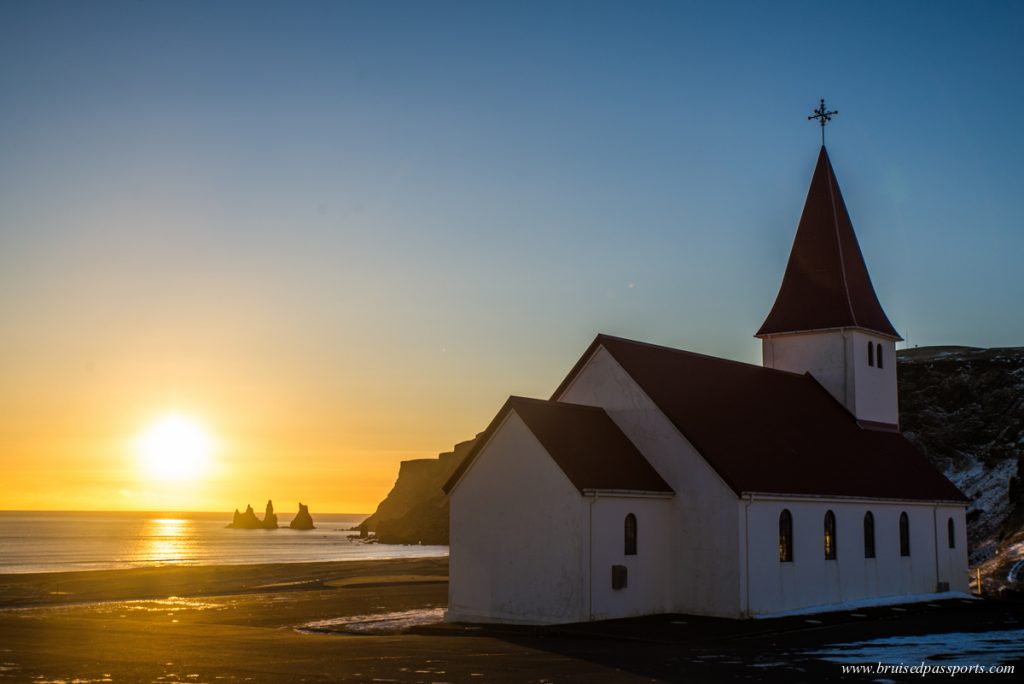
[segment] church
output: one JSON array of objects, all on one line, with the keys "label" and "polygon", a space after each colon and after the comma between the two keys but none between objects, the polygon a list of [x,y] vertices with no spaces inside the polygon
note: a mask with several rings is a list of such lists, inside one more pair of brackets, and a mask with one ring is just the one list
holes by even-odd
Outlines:
[{"label": "church", "polygon": [[599,334],[547,400],[510,396],[444,487],[450,502],[450,586],[446,619],[453,621],[552,624],[673,613],[742,618],[906,598],[915,601],[968,590],[965,496],[899,433],[896,344],[901,339],[879,303],[826,150],[822,145],[776,301],[755,336],[762,342],[763,365],[755,365]]}]

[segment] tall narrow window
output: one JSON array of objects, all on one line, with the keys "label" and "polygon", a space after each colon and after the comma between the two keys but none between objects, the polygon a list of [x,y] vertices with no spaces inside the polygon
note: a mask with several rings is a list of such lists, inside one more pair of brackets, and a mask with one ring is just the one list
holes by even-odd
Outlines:
[{"label": "tall narrow window", "polygon": [[781,513],[779,519],[779,558],[781,562],[793,562],[793,534],[792,517],[789,509],[784,509]]},{"label": "tall narrow window", "polygon": [[910,556],[909,520],[906,513],[902,512],[899,519],[900,555],[905,557]]},{"label": "tall narrow window", "polygon": [[883,368],[883,352],[881,344],[876,344],[876,362],[878,368]]},{"label": "tall narrow window", "polygon": [[953,520],[950,516],[947,523],[948,547],[951,549],[955,548],[955,529]]},{"label": "tall narrow window", "polygon": [[824,545],[825,559],[830,560],[836,559],[836,522],[834,513],[830,510],[826,512],[824,520]]},{"label": "tall narrow window", "polygon": [[869,340],[868,347],[868,362],[869,366],[874,366],[874,343]]},{"label": "tall narrow window", "polygon": [[872,513],[869,511],[865,513],[863,524],[864,540],[864,558],[876,558],[875,545],[875,531],[874,518]]},{"label": "tall narrow window", "polygon": [[634,514],[630,513],[625,517],[624,528],[624,551],[625,555],[637,555],[637,520]]}]

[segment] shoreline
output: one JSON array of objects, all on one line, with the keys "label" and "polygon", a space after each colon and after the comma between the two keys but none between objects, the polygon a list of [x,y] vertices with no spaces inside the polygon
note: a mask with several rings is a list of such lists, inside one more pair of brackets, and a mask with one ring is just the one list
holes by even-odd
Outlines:
[{"label": "shoreline", "polygon": [[[65,564],[72,567],[62,567],[58,569],[39,569],[34,566],[24,570],[15,568],[28,566],[0,566],[0,578],[24,576],[55,575],[97,572],[115,572],[139,570],[216,567],[231,568],[249,566],[278,565],[301,565],[321,563],[339,563],[372,562],[392,560],[411,560],[433,558],[448,558],[447,545],[429,545],[393,544],[354,542],[371,549],[382,549],[379,553],[319,560],[306,559],[292,560],[255,560],[247,559],[234,562],[219,559],[215,561],[197,560],[164,561],[154,562],[137,561],[135,564],[107,562],[75,562]],[[423,555],[411,555],[399,552],[387,552],[391,549],[428,549]],[[95,564],[99,567],[87,567]],[[439,549],[446,549],[442,553]]]},{"label": "shoreline", "polygon": [[273,591],[288,591],[288,584],[306,583],[306,588],[339,580],[362,577],[427,574],[432,576],[447,575],[447,556],[427,556],[418,558],[366,559],[240,564],[198,565],[155,565],[135,568],[80,570],[28,573],[0,573],[0,610],[117,601],[148,600],[171,597],[186,597],[257,593]]}]

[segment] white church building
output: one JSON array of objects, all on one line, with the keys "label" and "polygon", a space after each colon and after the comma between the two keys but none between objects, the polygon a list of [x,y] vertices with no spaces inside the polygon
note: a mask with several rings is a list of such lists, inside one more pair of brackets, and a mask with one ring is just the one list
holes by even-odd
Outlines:
[{"label": "white church building", "polygon": [[758,366],[605,335],[596,338],[548,400],[510,397],[445,486],[450,502],[450,580],[447,620],[539,624],[576,622],[661,613],[682,613],[741,618],[847,603],[968,591],[965,497],[899,433],[895,343],[901,339],[878,302],[826,150],[822,146],[777,300],[756,336],[762,340],[763,365]]}]

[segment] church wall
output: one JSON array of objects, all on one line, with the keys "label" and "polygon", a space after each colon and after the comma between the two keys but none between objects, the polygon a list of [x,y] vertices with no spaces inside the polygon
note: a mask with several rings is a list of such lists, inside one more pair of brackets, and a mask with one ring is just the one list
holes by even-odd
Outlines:
[{"label": "church wall", "polygon": [[[855,329],[845,329],[823,332],[813,332],[773,335],[762,339],[763,366],[800,373],[810,372],[834,397],[842,403],[860,420],[894,424],[898,423],[897,389],[895,343],[891,340]],[[883,366],[869,365],[868,341],[881,345],[883,352]]]},{"label": "church wall", "polygon": [[809,372],[839,401],[850,408],[847,398],[852,389],[847,382],[846,369],[849,341],[845,341],[842,333],[838,331],[774,335],[763,338],[762,343],[763,366],[803,374]]},{"label": "church wall", "polygon": [[450,494],[449,609],[445,619],[452,620],[544,624],[585,620],[585,598],[587,538],[586,501],[550,457],[523,421],[512,411],[488,441]]},{"label": "church wall", "polygon": [[[756,495],[747,512],[749,523],[749,614],[756,615],[872,598],[936,593],[938,581],[949,581],[951,591],[967,591],[966,583],[955,580],[954,575],[963,576],[966,568],[966,546],[943,551],[946,538],[946,520],[953,514],[957,525],[963,525],[963,508],[914,503],[789,500],[758,500]],[[793,562],[779,561],[779,517],[783,509],[789,509],[793,519]],[[836,515],[836,560],[826,560],[824,556],[824,517],[829,509]],[[875,558],[864,558],[864,514],[871,510],[875,521]],[[910,529],[910,557],[900,556],[899,519],[902,512],[907,512]],[[937,525],[942,528],[937,545]]]},{"label": "church wall", "polygon": [[[968,593],[970,589],[970,583],[967,544],[966,509],[962,506],[939,506],[935,511],[936,538],[938,539],[938,553],[939,581],[949,581],[950,590]],[[948,522],[951,518],[954,522],[954,547],[950,548],[948,542]]]},{"label": "church wall", "polygon": [[576,378],[558,399],[579,404],[602,406],[676,493],[670,504],[672,509],[670,583],[672,612],[735,617],[740,616],[739,523],[736,496],[679,431],[605,349],[599,348],[579,372]]},{"label": "church wall", "polygon": [[[846,333],[852,336],[852,343],[848,350],[848,361],[853,372],[853,385],[855,389],[855,405],[854,412],[858,419],[893,424],[898,424],[898,403],[896,354],[894,341],[856,330]],[[874,367],[868,364],[868,342],[877,345],[881,345],[883,364],[879,369],[876,359]]]},{"label": "church wall", "polygon": [[[609,496],[601,494],[593,502],[591,525],[592,554],[591,561],[592,590],[590,614],[592,619],[608,619],[669,612],[672,606],[670,589],[673,539],[671,529],[673,510],[671,499]],[[637,518],[637,546],[635,555],[625,555],[625,518],[630,512]],[[612,565],[624,565],[627,569],[627,587],[617,590],[612,589]]]}]

